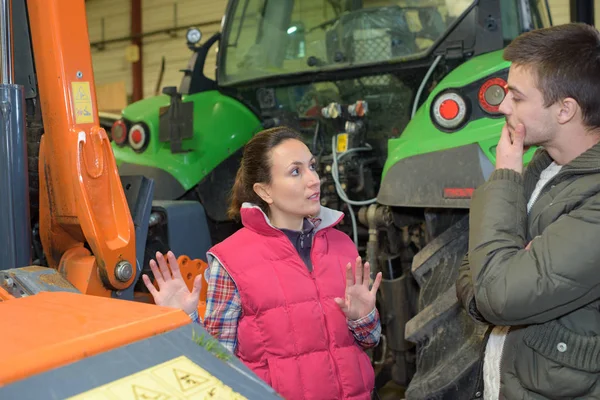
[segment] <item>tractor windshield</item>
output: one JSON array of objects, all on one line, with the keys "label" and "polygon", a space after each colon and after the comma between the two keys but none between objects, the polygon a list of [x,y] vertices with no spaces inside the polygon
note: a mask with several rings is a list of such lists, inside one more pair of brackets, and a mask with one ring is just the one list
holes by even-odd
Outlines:
[{"label": "tractor windshield", "polygon": [[232,19],[228,23],[220,50],[224,52],[219,76],[220,84],[228,84],[275,75],[282,75],[411,59],[422,57],[430,48],[472,4],[473,0],[307,0],[300,1],[286,0],[240,0],[233,2],[227,16]]}]

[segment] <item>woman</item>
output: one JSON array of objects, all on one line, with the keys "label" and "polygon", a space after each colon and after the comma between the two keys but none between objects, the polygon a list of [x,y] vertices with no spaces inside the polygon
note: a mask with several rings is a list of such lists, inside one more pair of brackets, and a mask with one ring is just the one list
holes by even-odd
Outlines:
[{"label": "woman", "polygon": [[[369,399],[374,385],[374,372],[364,349],[378,344],[381,328],[375,300],[382,273],[377,274],[373,287],[369,290],[370,268],[367,262],[364,267],[353,243],[348,236],[333,228],[343,217],[343,213],[320,206],[320,181],[315,169],[315,159],[298,134],[287,128],[273,128],[259,133],[247,143],[232,192],[231,217],[241,216],[243,228],[209,250],[208,302],[203,324],[208,331],[286,399]],[[143,279],[157,304],[181,308],[195,320],[202,277],[196,277],[192,294],[185,286],[174,255],[170,252],[166,255],[173,274],[169,273],[165,258],[160,252],[150,265],[159,286],[157,291],[145,274]]]}]

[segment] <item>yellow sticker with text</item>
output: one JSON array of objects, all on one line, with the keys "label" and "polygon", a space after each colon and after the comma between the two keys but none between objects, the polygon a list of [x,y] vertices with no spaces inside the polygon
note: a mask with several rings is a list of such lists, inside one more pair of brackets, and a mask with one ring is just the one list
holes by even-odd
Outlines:
[{"label": "yellow sticker with text", "polygon": [[156,400],[217,399],[248,400],[216,378],[208,372],[183,355],[174,359],[96,388],[71,398],[69,400],[110,400],[114,399],[133,400],[155,399]]},{"label": "yellow sticker with text", "polygon": [[94,119],[93,106],[90,87],[90,83],[86,81],[82,82],[72,82],[72,91],[74,106],[75,120],[76,124],[94,123]]},{"label": "yellow sticker with text", "polygon": [[337,134],[337,152],[340,153],[347,151],[348,147],[348,135],[347,133]]}]

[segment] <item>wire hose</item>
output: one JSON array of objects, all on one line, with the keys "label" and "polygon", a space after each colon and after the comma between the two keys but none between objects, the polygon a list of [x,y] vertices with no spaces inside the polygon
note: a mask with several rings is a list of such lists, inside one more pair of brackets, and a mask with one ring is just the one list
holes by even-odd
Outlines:
[{"label": "wire hose", "polygon": [[[352,206],[366,206],[377,202],[377,198],[363,201],[354,201],[349,199],[346,194],[339,181],[339,176],[338,157],[336,149],[336,138],[335,134],[332,138],[332,156],[333,160],[331,173],[335,184],[336,191],[341,200],[345,202],[348,205],[349,213],[352,223],[353,237],[355,244],[358,248],[358,237],[356,217]],[[364,151],[369,151],[373,149],[369,146],[367,147],[363,147],[351,149],[343,153],[339,157],[340,159],[353,152]]]},{"label": "wire hose", "polygon": [[413,106],[411,116],[411,120],[414,116],[418,108],[418,104],[423,91],[427,82],[443,56],[438,55],[430,67],[422,81],[417,92]]}]

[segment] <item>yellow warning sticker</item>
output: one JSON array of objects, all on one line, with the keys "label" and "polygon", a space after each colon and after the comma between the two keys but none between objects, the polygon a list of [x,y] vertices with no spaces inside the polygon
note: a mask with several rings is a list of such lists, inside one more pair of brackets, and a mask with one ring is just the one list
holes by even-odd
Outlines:
[{"label": "yellow warning sticker", "polygon": [[72,82],[72,92],[74,104],[75,119],[77,124],[94,123],[93,107],[90,87],[90,83],[86,81],[82,82]]},{"label": "yellow warning sticker", "polygon": [[337,137],[337,152],[340,153],[347,151],[348,147],[348,136],[347,132],[342,134],[338,134]]},{"label": "yellow warning sticker", "polygon": [[243,396],[236,392],[185,356],[182,356],[94,389],[71,398],[69,400],[110,400],[114,399],[133,400],[146,400],[151,399],[156,400],[211,399],[224,399],[247,400]]}]

